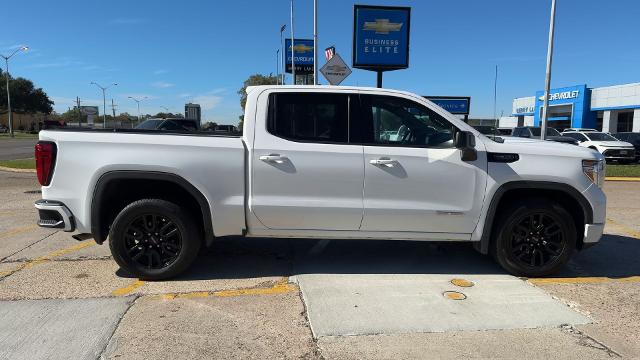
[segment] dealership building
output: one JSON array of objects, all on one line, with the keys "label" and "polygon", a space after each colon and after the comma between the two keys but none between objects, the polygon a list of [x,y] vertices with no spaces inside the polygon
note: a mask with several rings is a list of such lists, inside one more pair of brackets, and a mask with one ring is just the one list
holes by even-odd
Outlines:
[{"label": "dealership building", "polygon": [[[586,84],[552,89],[549,94],[549,109],[548,126],[561,130],[568,128],[594,128],[608,133],[627,132],[640,132],[640,82],[622,85],[594,88],[589,88]],[[540,126],[544,95],[544,91],[539,91],[533,96],[513,99],[512,116],[500,118],[499,127],[503,128],[519,126]]]}]

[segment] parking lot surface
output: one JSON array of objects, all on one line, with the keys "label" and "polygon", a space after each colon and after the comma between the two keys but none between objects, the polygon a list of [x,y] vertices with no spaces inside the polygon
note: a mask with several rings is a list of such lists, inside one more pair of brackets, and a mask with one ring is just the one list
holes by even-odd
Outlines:
[{"label": "parking lot surface", "polygon": [[506,274],[488,257],[477,254],[468,244],[437,244],[421,242],[260,239],[225,239],[201,254],[192,270],[171,281],[145,282],[124,274],[112,260],[106,245],[75,241],[67,233],[37,228],[33,202],[41,196],[33,174],[0,172],[0,277],[0,359],[101,358],[147,359],[268,358],[346,359],[355,358],[565,358],[640,358],[640,212],[640,182],[606,182],[605,189],[609,198],[606,233],[600,244],[576,255],[559,275],[542,279],[522,279]]}]

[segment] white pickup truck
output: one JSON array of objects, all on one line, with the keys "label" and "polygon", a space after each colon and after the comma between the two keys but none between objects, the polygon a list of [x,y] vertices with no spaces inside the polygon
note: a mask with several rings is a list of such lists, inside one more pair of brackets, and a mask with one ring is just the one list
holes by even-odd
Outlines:
[{"label": "white pickup truck", "polygon": [[308,86],[261,86],[248,88],[243,135],[221,136],[203,132],[62,129],[40,132],[40,141],[36,146],[37,172],[43,199],[36,202],[40,226],[76,231],[76,240],[94,239],[99,245],[108,239],[115,262],[135,276],[152,280],[171,277],[185,270],[197,256],[199,248],[226,236],[471,242],[482,254],[490,254],[510,273],[527,276],[544,276],[558,271],[575,251],[589,247],[601,239],[605,222],[604,159],[598,152],[581,147],[529,139],[505,143],[498,138],[491,140],[429,101],[411,93],[373,88]]}]

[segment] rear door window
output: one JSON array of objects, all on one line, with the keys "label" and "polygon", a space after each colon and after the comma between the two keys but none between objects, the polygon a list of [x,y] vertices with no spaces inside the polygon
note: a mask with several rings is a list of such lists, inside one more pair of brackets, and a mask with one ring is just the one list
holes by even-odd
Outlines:
[{"label": "rear door window", "polygon": [[275,93],[270,95],[269,102],[269,112],[267,130],[272,134],[279,137],[295,141],[329,143],[348,143],[349,109],[349,96],[345,94],[303,93]]}]

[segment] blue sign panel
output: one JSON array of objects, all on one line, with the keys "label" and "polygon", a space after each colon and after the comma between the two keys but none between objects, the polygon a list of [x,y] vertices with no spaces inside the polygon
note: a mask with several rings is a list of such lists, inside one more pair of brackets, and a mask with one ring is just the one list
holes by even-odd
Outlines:
[{"label": "blue sign panel", "polygon": [[434,103],[452,114],[468,115],[470,111],[470,97],[455,97],[433,96],[423,96],[428,100]]},{"label": "blue sign panel", "polygon": [[[549,103],[551,114],[549,121],[571,120],[571,127],[595,127],[595,118],[590,112],[590,92],[586,85],[575,86],[551,89],[549,95]],[[538,91],[536,94],[536,99],[534,117],[534,126],[540,126],[542,114],[542,109],[544,98],[544,91]],[[570,111],[571,118],[563,115],[557,116],[553,110],[553,106],[559,106],[562,105],[567,105],[571,106],[562,112]]]},{"label": "blue sign panel", "polygon": [[[295,57],[294,60],[297,75],[302,74],[309,74],[313,73],[314,53],[315,55],[313,40],[305,39],[295,39],[293,43],[293,53]],[[286,72],[291,73],[292,50],[291,39],[285,39],[285,56]]]},{"label": "blue sign panel", "polygon": [[386,70],[403,69],[408,67],[409,57],[410,15],[411,7],[392,7],[376,6],[354,5],[353,67],[374,70]]}]

